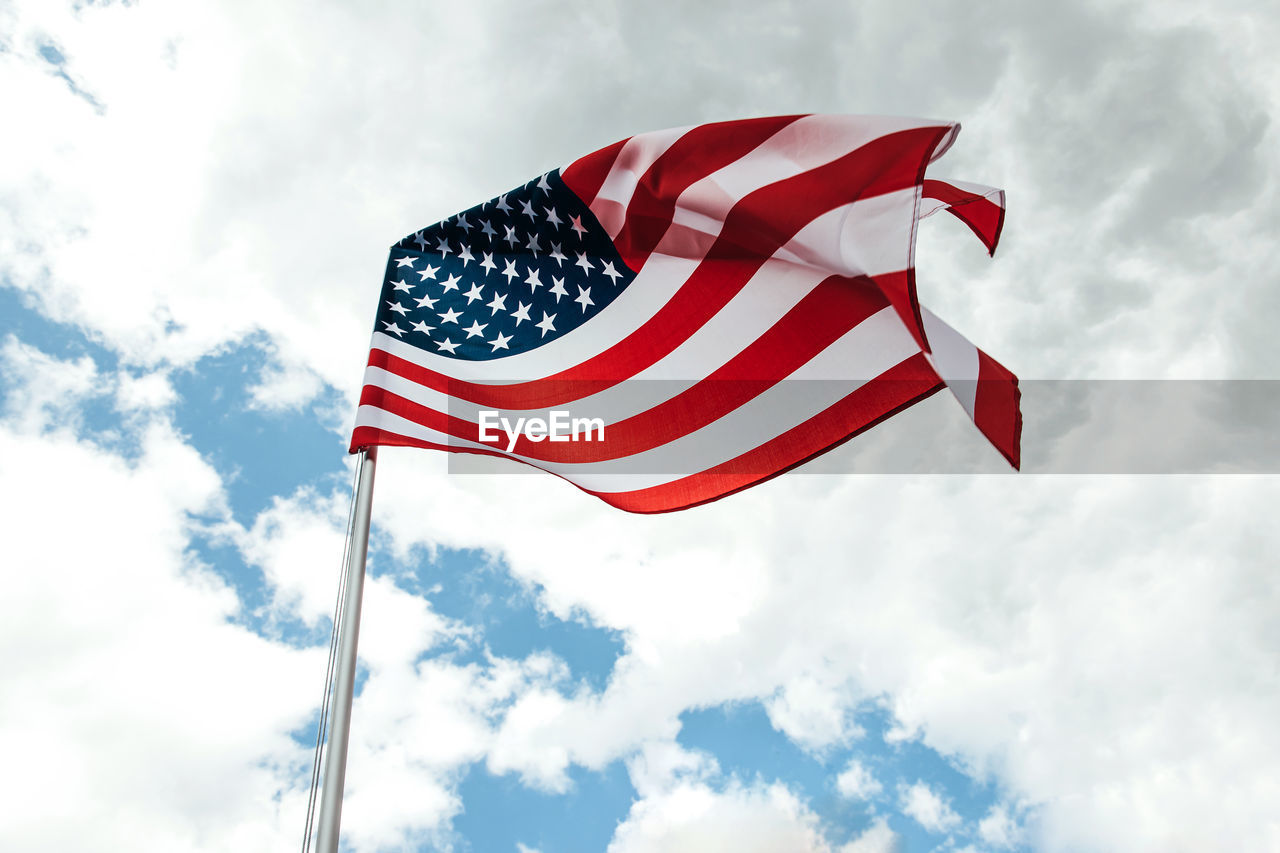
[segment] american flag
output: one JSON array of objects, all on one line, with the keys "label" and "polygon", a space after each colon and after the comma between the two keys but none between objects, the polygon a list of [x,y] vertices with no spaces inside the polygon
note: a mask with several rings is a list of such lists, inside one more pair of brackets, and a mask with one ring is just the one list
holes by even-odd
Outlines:
[{"label": "american flag", "polygon": [[794,467],[947,386],[985,436],[1017,468],[1021,419],[1016,377],[917,303],[913,257],[919,219],[945,209],[962,219],[993,253],[1004,219],[1004,193],[991,187],[925,177],[926,168],[952,145],[960,126],[954,123],[902,118],[806,115],[732,121],[647,133],[622,140],[401,240],[391,248],[351,448],[395,444],[507,457],[550,471],[617,507],[636,512],[666,512],[714,500]]}]

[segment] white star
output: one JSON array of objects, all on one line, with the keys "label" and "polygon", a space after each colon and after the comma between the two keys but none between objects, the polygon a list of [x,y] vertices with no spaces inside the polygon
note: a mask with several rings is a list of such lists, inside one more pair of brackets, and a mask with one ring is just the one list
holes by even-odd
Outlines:
[{"label": "white star", "polygon": [[558,266],[562,266],[562,262],[567,258],[561,251],[561,244],[557,243],[552,243],[552,250],[549,257],[556,260]]},{"label": "white star", "polygon": [[422,231],[415,232],[414,242],[418,244],[421,250],[425,250],[427,242]]},{"label": "white star", "polygon": [[499,309],[505,310],[505,295],[496,294],[490,303],[487,303],[487,307],[491,307],[491,316],[495,315]]},{"label": "white star", "polygon": [[396,312],[402,315],[409,313],[409,311],[398,303],[393,301],[388,301],[388,305],[392,311]]},{"label": "white star", "polygon": [[571,228],[578,233],[579,237],[586,233],[587,229],[582,225],[580,216],[573,216],[571,219]]},{"label": "white star", "polygon": [[531,221],[536,221],[536,216],[530,201],[521,201],[522,212],[530,217]]},{"label": "white star", "polygon": [[518,239],[516,235],[514,227],[510,226],[504,226],[505,234],[503,239],[511,245],[514,246]]},{"label": "white star", "polygon": [[396,291],[410,292],[412,286],[402,280],[402,279],[395,282],[392,282],[393,286]]},{"label": "white star", "polygon": [[550,174],[548,173],[541,176],[537,184],[537,188],[541,189],[546,192],[550,192],[551,188],[547,181],[547,176]]},{"label": "white star", "polygon": [[565,283],[564,278],[553,276],[553,284],[549,292],[556,295],[556,302],[558,303],[561,296],[567,296],[567,291],[565,288]]},{"label": "white star", "polygon": [[416,259],[410,256],[406,256],[396,260],[398,268],[406,266],[413,268],[413,264]]},{"label": "white star", "polygon": [[437,251],[441,252],[442,258],[451,253],[447,240],[444,238],[439,238],[437,242]]},{"label": "white star", "polygon": [[588,306],[594,305],[594,303],[590,297],[590,288],[583,288],[578,286],[579,294],[574,301],[580,304],[585,315]]},{"label": "white star", "polygon": [[488,220],[480,220],[481,223],[482,233],[492,240],[496,235],[496,233],[492,227]]},{"label": "white star", "polygon": [[413,324],[413,330],[426,334],[434,330],[434,327],[428,326],[423,322],[420,321]]},{"label": "white star", "polygon": [[538,234],[535,232],[530,235],[525,247],[536,257],[540,248],[538,244]]},{"label": "white star", "polygon": [[395,333],[398,337],[402,337],[406,330],[401,329],[395,322],[383,321],[386,327],[385,331]]},{"label": "white star", "polygon": [[458,290],[458,284],[461,280],[459,276],[450,274],[442,284],[443,292],[447,292],[451,290]]},{"label": "white star", "polygon": [[451,354],[454,354],[456,349],[460,344],[454,343],[449,339],[447,338],[437,343],[437,347],[443,351],[447,351]]},{"label": "white star", "polygon": [[501,194],[495,207],[504,212],[510,212],[512,208],[507,203],[507,194]]},{"label": "white star", "polygon": [[578,259],[574,264],[584,269],[584,274],[589,272],[594,267],[586,257],[585,253],[577,253]]},{"label": "white star", "polygon": [[474,260],[474,257],[466,244],[462,244],[459,253],[459,257],[462,261],[465,269],[468,262]]},{"label": "white star", "polygon": [[509,349],[508,343],[511,339],[512,335],[504,335],[500,333],[497,333],[495,339],[489,342],[492,348],[491,352],[495,352],[499,349]]},{"label": "white star", "polygon": [[518,302],[518,309],[510,315],[515,318],[517,328],[523,320],[531,320],[528,312],[532,305]]},{"label": "white star", "polygon": [[475,336],[482,336],[484,330],[488,324],[479,324],[478,321],[473,321],[472,325],[464,330],[466,333],[468,338]]},{"label": "white star", "polygon": [[447,311],[439,314],[442,323],[452,323],[457,324],[458,317],[462,314],[450,307]]},{"label": "white star", "polygon": [[464,213],[459,213],[457,216],[457,225],[461,228],[468,234],[473,225],[467,221]]},{"label": "white star", "polygon": [[483,253],[483,259],[480,263],[480,266],[486,270],[485,275],[487,276],[490,271],[496,269],[496,263],[494,265],[492,253],[487,252]]},{"label": "white star", "polygon": [[555,332],[554,322],[556,315],[548,315],[544,310],[543,315],[543,320],[534,325],[542,330],[542,336],[543,338],[548,331]]},{"label": "white star", "polygon": [[536,293],[537,288],[543,285],[539,277],[539,270],[532,268],[528,268],[529,271],[524,283],[529,284],[532,290]]},{"label": "white star", "polygon": [[553,225],[558,231],[558,226],[564,222],[559,217],[553,206],[544,210],[547,221]]},{"label": "white star", "polygon": [[428,279],[436,279],[439,268],[430,264],[422,271],[418,271],[421,281]]},{"label": "white star", "polygon": [[501,274],[507,277],[509,285],[512,279],[518,277],[518,272],[516,269],[514,260],[504,260],[505,267]]},{"label": "white star", "polygon": [[482,286],[475,282],[466,294],[468,306],[474,301],[482,298]]},{"label": "white star", "polygon": [[417,306],[420,308],[433,308],[437,300],[430,297],[431,295],[427,294],[416,300]]},{"label": "white star", "polygon": [[612,261],[608,261],[605,265],[602,271],[602,274],[610,277],[613,284],[615,284],[618,278],[622,277],[621,273],[617,272]]}]

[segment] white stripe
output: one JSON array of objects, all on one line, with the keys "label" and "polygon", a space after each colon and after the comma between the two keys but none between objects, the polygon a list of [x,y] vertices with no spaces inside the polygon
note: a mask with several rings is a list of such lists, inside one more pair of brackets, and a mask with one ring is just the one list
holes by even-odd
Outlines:
[{"label": "white stripe", "polygon": [[951,207],[951,205],[938,199],[925,197],[921,200],[918,218],[924,219],[941,210]]},{"label": "white stripe", "polygon": [[961,191],[989,198],[1004,191],[998,188],[972,182],[941,178],[930,176],[929,179],[949,185]]},{"label": "white stripe", "polygon": [[935,147],[929,158],[930,163],[935,162],[948,152],[954,143],[961,129],[960,123],[956,122],[952,122],[948,131],[944,137]]},{"label": "white stripe", "polygon": [[[747,155],[688,187],[678,199],[673,217],[673,224],[714,236],[719,234],[728,211],[744,196],[769,184],[789,178],[838,159],[886,134],[922,127],[939,126],[937,121],[906,118],[834,116],[806,116],[784,127]],[[659,242],[658,251],[671,251],[672,247]]]},{"label": "white stripe", "polygon": [[979,361],[977,348],[959,333],[921,305],[921,315],[927,339],[932,347],[932,353],[926,355],[935,371],[940,376],[971,418],[975,418],[976,383],[979,375]]},{"label": "white stripe", "polygon": [[[929,180],[934,180],[946,184],[959,190],[977,195],[990,200],[999,207],[1004,208],[1005,202],[1004,191],[1001,189],[971,182],[935,178],[930,175]],[[919,218],[923,219],[943,209],[953,206],[938,199],[925,197],[921,203]]]},{"label": "white stripe", "polygon": [[878,275],[907,269],[911,264],[911,232],[917,188],[913,187],[857,201],[840,207],[813,221],[774,255],[778,258],[795,260],[841,275]]},{"label": "white stripe", "polygon": [[817,168],[840,158],[885,135],[921,127],[940,126],[947,123],[914,118],[812,115],[803,117],[781,129],[749,154],[710,176],[711,181],[735,198],[741,198],[760,187]]},{"label": "white stripe", "polygon": [[801,301],[831,273],[826,271],[774,258],[766,262],[738,293],[702,326],[665,357],[635,375],[636,379],[696,379],[705,377],[726,363],[764,334]]},{"label": "white stripe", "polygon": [[[453,448],[482,449],[492,452],[494,448],[442,433],[373,406],[363,405],[357,409],[356,428],[370,427],[414,439]],[[652,475],[614,475],[610,480],[610,491],[622,493],[645,488],[678,479],[678,475],[669,477],[657,483]],[[529,462],[533,467],[562,476],[570,482],[585,486],[572,472],[565,474],[549,463]],[[515,462],[519,461],[519,457],[499,451],[497,455]]]},{"label": "white stripe", "polygon": [[[511,456],[562,476],[590,490],[616,492],[656,486],[734,459],[813,417],[870,380],[863,378],[849,379],[851,374],[862,377],[877,376],[919,351],[892,308],[885,308],[845,334],[819,355],[778,384],[717,421],[660,446],[621,459],[587,463],[546,462]],[[407,436],[450,446],[494,449],[493,447],[445,435],[369,406],[360,407],[356,426],[375,426]],[[824,383],[804,380],[833,380]]]},{"label": "white stripe", "polygon": [[603,226],[611,239],[616,238],[625,221],[625,213],[639,181],[651,166],[679,139],[694,127],[687,126],[640,134],[632,137],[623,145],[590,207]]}]

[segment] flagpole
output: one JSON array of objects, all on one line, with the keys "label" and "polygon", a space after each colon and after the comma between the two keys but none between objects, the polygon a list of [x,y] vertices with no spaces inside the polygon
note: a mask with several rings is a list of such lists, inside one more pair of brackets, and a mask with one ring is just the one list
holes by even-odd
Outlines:
[{"label": "flagpole", "polygon": [[343,604],[333,699],[334,705],[328,731],[316,853],[337,853],[356,668],[358,637],[370,520],[377,447],[371,447],[360,450],[358,463],[359,469],[346,570],[346,592]]}]

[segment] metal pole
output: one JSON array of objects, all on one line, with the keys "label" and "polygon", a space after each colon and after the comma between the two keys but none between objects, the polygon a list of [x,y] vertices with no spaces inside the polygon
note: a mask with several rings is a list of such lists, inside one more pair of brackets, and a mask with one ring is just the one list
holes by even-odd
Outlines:
[{"label": "metal pole", "polygon": [[333,699],[334,703],[328,734],[317,840],[317,853],[337,853],[356,667],[358,637],[370,520],[377,447],[361,449],[350,545],[347,568],[346,593],[344,603]]}]

